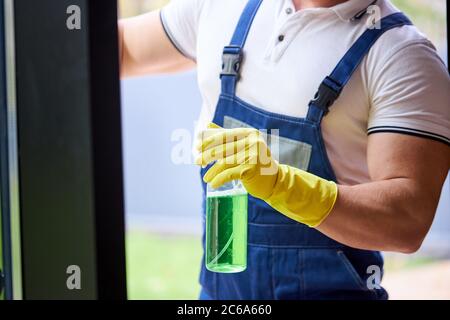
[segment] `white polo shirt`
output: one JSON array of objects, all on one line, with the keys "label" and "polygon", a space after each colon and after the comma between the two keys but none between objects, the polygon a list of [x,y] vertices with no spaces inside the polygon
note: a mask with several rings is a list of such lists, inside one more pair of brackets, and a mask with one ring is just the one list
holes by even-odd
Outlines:
[{"label": "white polo shirt", "polygon": [[[374,45],[324,119],[322,127],[327,152],[340,184],[357,184],[369,181],[366,153],[368,134],[387,131],[411,134],[438,140],[450,145],[450,79],[446,68],[438,56],[432,44],[413,26],[403,26],[386,32]],[[308,105],[325,76],[329,75],[340,59],[367,27],[368,14],[359,20],[352,19],[357,13],[371,4],[374,0],[351,0],[330,8],[317,8],[295,11],[292,0],[264,0],[257,14],[244,49],[245,59],[236,91],[239,98],[268,111],[298,117],[306,117]],[[172,0],[160,13],[165,30],[176,47],[184,54],[197,62],[198,80],[203,102],[198,129],[204,128],[213,118],[220,91],[221,56],[224,46],[228,45],[247,0]],[[398,11],[388,0],[377,0],[382,17]]]}]

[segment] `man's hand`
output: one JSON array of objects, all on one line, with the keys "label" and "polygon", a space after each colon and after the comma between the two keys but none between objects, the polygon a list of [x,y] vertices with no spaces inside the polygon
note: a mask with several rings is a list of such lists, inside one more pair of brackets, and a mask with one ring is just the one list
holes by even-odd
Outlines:
[{"label": "man's hand", "polygon": [[296,168],[279,164],[272,157],[269,149],[261,132],[252,128],[223,129],[211,124],[209,129],[201,133],[202,138],[197,147],[200,153],[195,163],[204,166],[216,162],[207,172],[204,177],[204,181],[211,184],[214,189],[229,181],[240,179],[249,193],[253,196],[263,200],[280,212],[293,219],[313,227],[318,225],[329,213],[335,202],[337,194],[336,184]]},{"label": "man's hand", "polygon": [[277,178],[278,170],[278,164],[272,157],[269,149],[262,135],[258,130],[246,128],[234,129],[224,129],[215,127],[212,123],[209,129],[202,132],[203,139],[198,145],[197,150],[201,152],[196,161],[197,164],[205,166],[215,161],[215,163],[204,176],[204,181],[210,184],[213,188],[217,188],[222,185],[233,180],[241,179],[244,184],[248,192],[254,196],[263,199],[268,198],[272,193]]}]

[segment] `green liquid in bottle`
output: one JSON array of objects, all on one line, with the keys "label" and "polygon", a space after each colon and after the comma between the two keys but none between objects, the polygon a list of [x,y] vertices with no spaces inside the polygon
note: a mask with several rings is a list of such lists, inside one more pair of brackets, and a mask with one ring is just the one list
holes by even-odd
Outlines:
[{"label": "green liquid in bottle", "polygon": [[248,194],[232,194],[230,195],[223,195],[207,197],[206,210],[206,265],[207,269],[214,272],[233,273],[244,271],[247,265],[247,212]]}]

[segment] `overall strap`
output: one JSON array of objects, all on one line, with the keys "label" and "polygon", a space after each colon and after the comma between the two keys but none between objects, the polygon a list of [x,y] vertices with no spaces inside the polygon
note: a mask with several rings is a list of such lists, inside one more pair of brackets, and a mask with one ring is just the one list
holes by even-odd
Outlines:
[{"label": "overall strap", "polygon": [[343,89],[350,79],[352,75],[358,67],[363,59],[380,36],[385,32],[393,28],[412,24],[410,20],[402,13],[398,12],[385,17],[380,22],[380,28],[367,29],[352,46],[336,66],[330,75],[325,78],[320,85],[314,99],[310,101],[307,118],[315,122],[320,122],[324,115],[328,113],[329,109],[339,96]]},{"label": "overall strap", "polygon": [[263,0],[249,0],[241,16],[233,35],[230,45],[226,46],[223,51],[222,62],[223,60],[222,71],[220,76],[222,85],[222,93],[234,96],[236,84],[239,79],[239,74],[240,68],[243,58],[243,49],[252,24],[258,10]]}]

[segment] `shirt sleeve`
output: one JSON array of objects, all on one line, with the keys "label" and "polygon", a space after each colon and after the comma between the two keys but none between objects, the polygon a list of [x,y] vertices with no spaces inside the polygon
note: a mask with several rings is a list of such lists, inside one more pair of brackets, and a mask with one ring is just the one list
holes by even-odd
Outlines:
[{"label": "shirt sleeve", "polygon": [[171,0],[169,4],[162,8],[160,15],[162,24],[165,31],[174,46],[185,56],[193,60],[196,60],[196,56],[197,34],[199,17],[200,15],[204,0]]},{"label": "shirt sleeve", "polygon": [[394,132],[419,136],[440,141],[450,145],[450,78],[446,67],[437,54],[432,44],[426,40],[416,40],[406,44],[383,61],[378,61],[372,70],[372,75],[368,84],[371,97],[368,125],[368,134],[380,132]]}]

